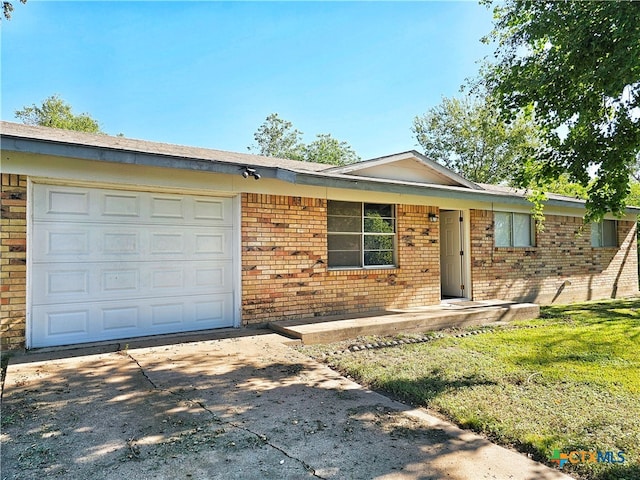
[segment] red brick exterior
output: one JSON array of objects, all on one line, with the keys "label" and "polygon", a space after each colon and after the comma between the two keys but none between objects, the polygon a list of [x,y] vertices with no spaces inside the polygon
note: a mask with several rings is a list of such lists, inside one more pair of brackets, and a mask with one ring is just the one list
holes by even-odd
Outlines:
[{"label": "red brick exterior", "polygon": [[531,301],[544,304],[561,303],[627,296],[638,294],[638,267],[636,241],[636,223],[628,221],[618,221],[618,248],[592,248],[589,225],[583,228],[582,218],[551,215],[546,215],[544,231],[536,233],[536,247],[514,248],[494,247],[493,215],[491,211],[471,210],[471,236],[473,297],[478,300],[495,298],[522,301]]},{"label": "red brick exterior", "polygon": [[439,232],[437,224],[428,222],[428,212],[438,213],[437,207],[397,205],[397,254],[398,268],[367,270],[329,270],[327,264],[327,227],[326,200],[320,199],[254,194],[242,194],[242,310],[244,324],[258,324],[286,318],[301,318],[337,314],[353,314],[376,311],[387,308],[401,308],[438,303],[440,299]]},{"label": "red brick exterior", "polygon": [[27,182],[26,177],[17,175],[1,174],[0,204],[0,349],[4,351],[23,347],[25,339],[26,289],[26,210],[27,197],[26,186]]}]

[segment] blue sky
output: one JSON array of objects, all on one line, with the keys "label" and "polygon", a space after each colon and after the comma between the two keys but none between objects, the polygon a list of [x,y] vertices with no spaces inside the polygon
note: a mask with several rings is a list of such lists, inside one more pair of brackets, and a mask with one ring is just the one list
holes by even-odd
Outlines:
[{"label": "blue sky", "polygon": [[474,2],[250,2],[80,1],[66,2],[29,0],[25,6],[14,0],[13,19],[2,22],[1,119],[15,122],[14,111],[58,93],[78,113],[90,113],[106,133],[157,141],[243,152],[253,143],[253,134],[269,113],[277,113],[304,133],[304,142],[312,142],[316,134],[327,133],[349,143],[364,160],[417,147],[411,128],[413,118],[439,103],[443,96],[458,96],[461,83],[477,74],[479,61],[493,50],[479,40],[491,30],[491,12]]}]

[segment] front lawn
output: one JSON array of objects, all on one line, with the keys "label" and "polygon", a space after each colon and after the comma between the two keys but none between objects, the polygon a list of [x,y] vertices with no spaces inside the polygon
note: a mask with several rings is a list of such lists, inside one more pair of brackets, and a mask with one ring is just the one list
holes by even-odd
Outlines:
[{"label": "front lawn", "polygon": [[[575,454],[571,457],[576,463],[567,462],[562,470],[579,478],[603,480],[640,479],[640,299],[544,307],[541,318],[486,330],[474,329],[483,333],[456,337],[457,331],[445,332],[445,336],[424,343],[406,344],[389,348],[371,348],[349,353],[330,353],[347,348],[345,344],[301,347],[308,354],[323,359],[334,368],[373,389],[379,390],[412,404],[426,407],[465,427],[484,434],[494,441],[530,454],[533,458],[558,468],[550,459],[556,450],[560,453],[600,451],[604,458],[621,462],[617,452],[623,452],[624,463],[590,462],[590,454]],[[356,343],[374,344],[381,339],[368,338]],[[405,340],[418,336],[404,335]]]}]

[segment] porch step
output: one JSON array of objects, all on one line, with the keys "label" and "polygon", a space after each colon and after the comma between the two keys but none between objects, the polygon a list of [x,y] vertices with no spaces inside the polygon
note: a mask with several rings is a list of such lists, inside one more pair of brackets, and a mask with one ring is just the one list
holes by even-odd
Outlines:
[{"label": "porch step", "polygon": [[462,301],[410,310],[381,312],[372,315],[353,317],[327,317],[270,322],[268,326],[271,330],[299,340],[304,344],[330,343],[363,336],[374,335],[388,336],[403,333],[418,333],[446,328],[459,327],[538,318],[540,311],[539,305],[531,303],[522,303],[498,301]]}]

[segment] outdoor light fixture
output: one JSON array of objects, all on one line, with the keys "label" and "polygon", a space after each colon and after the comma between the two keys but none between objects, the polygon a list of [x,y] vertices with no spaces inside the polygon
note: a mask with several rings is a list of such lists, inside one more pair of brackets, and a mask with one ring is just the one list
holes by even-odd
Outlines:
[{"label": "outdoor light fixture", "polygon": [[433,213],[429,213],[428,216],[429,221],[432,222],[438,222],[439,218],[437,214]]},{"label": "outdoor light fixture", "polygon": [[242,169],[243,170],[241,174],[245,179],[249,177],[249,176],[253,176],[255,180],[259,180],[261,177],[261,175],[255,171],[257,170],[253,168],[251,168],[247,166]]}]

